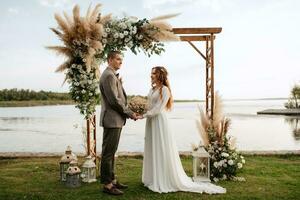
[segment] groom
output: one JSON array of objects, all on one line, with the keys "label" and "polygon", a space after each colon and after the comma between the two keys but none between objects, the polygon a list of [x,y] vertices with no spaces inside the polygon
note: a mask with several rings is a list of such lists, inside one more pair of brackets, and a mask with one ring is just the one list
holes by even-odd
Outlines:
[{"label": "groom", "polygon": [[100,78],[101,104],[100,126],[104,127],[103,128],[103,141],[102,145],[101,166],[100,171],[101,177],[101,181],[104,185],[103,192],[113,195],[122,195],[123,193],[120,189],[125,189],[129,186],[119,183],[116,179],[114,172],[114,159],[116,151],[118,147],[121,131],[126,122],[126,118],[130,118],[136,120],[138,116],[132,111],[127,107],[127,97],[121,81],[117,72],[121,67],[123,58],[121,52],[115,51],[109,52],[107,57],[108,67],[104,71]]}]

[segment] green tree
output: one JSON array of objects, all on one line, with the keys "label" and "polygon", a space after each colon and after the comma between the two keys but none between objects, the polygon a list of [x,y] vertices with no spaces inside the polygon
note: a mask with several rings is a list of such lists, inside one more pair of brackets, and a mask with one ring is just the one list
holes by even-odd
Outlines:
[{"label": "green tree", "polygon": [[287,103],[285,103],[285,107],[289,109],[294,108],[300,108],[300,85],[295,84],[291,91],[291,93]]}]

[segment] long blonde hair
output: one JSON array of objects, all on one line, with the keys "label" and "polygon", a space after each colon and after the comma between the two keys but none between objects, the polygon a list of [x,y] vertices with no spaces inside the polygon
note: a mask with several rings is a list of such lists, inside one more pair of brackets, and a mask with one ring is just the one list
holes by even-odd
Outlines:
[{"label": "long blonde hair", "polygon": [[[163,85],[167,87],[170,93],[170,97],[166,105],[166,109],[170,111],[173,105],[173,98],[171,90],[170,85],[168,78],[168,73],[166,69],[162,66],[156,66],[151,69],[154,70],[155,70],[156,78],[157,76],[157,80],[163,87]],[[160,97],[162,100],[162,87],[160,87]],[[154,87],[153,83],[152,86],[153,87]]]}]

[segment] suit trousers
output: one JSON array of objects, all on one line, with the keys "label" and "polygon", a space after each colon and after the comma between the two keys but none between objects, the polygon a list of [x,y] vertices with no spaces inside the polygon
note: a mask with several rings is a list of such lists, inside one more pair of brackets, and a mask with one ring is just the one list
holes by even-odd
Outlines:
[{"label": "suit trousers", "polygon": [[105,128],[104,126],[103,131],[103,140],[102,147],[101,164],[100,171],[101,179],[101,183],[105,184],[109,184],[110,183],[115,179],[114,166],[115,153],[116,153],[118,146],[121,132],[122,128]]}]

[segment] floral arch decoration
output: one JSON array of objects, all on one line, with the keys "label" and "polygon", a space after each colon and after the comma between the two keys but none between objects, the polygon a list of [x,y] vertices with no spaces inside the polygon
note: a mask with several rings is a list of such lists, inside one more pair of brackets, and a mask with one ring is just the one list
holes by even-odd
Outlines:
[{"label": "floral arch decoration", "polygon": [[[93,8],[89,7],[85,16],[80,16],[80,9],[78,5],[74,6],[73,11],[73,15],[71,18],[65,11],[62,18],[59,14],[55,14],[55,18],[58,24],[58,28],[50,28],[58,37],[63,42],[63,46],[48,46],[47,48],[54,51],[58,54],[66,57],[66,61],[56,68],[56,72],[65,72],[65,80],[69,85],[69,92],[76,105],[86,120],[87,124],[87,140],[86,145],[87,155],[91,154],[96,158],[96,125],[95,108],[100,99],[99,82],[100,74],[99,65],[106,60],[108,52],[115,50],[122,52],[129,49],[135,54],[142,51],[149,57],[154,54],[159,55],[165,51],[163,42],[170,41],[187,41],[206,61],[206,112],[212,119],[213,115],[214,89],[214,77],[213,73],[214,69],[214,53],[213,42],[215,38],[214,34],[220,33],[222,28],[174,28],[165,21],[168,19],[177,16],[177,14],[160,16],[152,19],[138,19],[135,17],[125,17],[120,19],[109,14],[102,16],[100,9],[102,5],[98,4]],[[191,41],[206,41],[206,53],[203,55]],[[93,140],[90,140],[90,133],[93,132]]]}]

